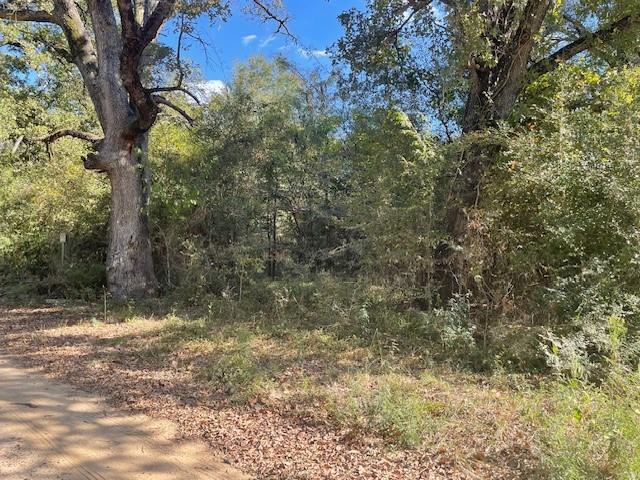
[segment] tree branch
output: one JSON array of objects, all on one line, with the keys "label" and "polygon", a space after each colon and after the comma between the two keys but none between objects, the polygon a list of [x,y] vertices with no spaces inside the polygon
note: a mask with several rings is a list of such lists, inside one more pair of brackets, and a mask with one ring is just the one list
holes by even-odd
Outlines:
[{"label": "tree branch", "polygon": [[101,172],[105,171],[109,167],[102,160],[100,156],[95,153],[99,148],[104,137],[91,133],[71,129],[61,129],[43,137],[35,139],[36,141],[45,143],[48,154],[51,159],[52,154],[51,149],[52,143],[64,137],[71,137],[86,141],[91,143],[93,151],[88,153],[82,160],[85,169],[90,170],[96,170]]},{"label": "tree branch", "polygon": [[157,87],[146,89],[146,91],[150,93],[167,92],[173,92],[177,91],[185,94],[194,100],[197,104],[201,104],[200,100],[194,93],[183,87],[179,86],[170,86],[166,87]]},{"label": "tree branch", "polygon": [[153,100],[158,104],[164,105],[172,109],[178,113],[184,118],[185,118],[190,125],[193,125],[194,120],[185,110],[171,102],[163,97],[158,95],[154,95]]},{"label": "tree branch", "polygon": [[[62,28],[66,40],[69,47],[68,51],[49,45],[59,54],[74,63],[80,71],[87,89],[95,106],[99,119],[103,121],[96,81],[98,74],[97,56],[94,47],[92,38],[74,0],[52,0],[53,8],[51,12],[43,10],[34,10],[27,8],[20,8],[14,3],[0,0],[0,19],[11,21],[19,21],[55,24]],[[32,2],[23,2],[27,5]]]},{"label": "tree branch", "polygon": [[564,46],[546,58],[537,62],[529,68],[530,74],[535,78],[555,70],[560,64],[569,60],[575,56],[581,53],[589,50],[601,43],[607,43],[615,39],[618,35],[629,31],[636,27],[640,26],[640,12],[626,16],[608,26],[594,33],[590,33]]},{"label": "tree branch", "polygon": [[177,45],[176,62],[179,73],[177,81],[175,86],[157,87],[145,89],[150,93],[179,91],[187,95],[200,105],[200,101],[197,96],[182,86],[184,78],[184,70],[181,63],[181,55],[182,39],[185,31],[184,24],[184,15],[181,15],[180,20],[180,32],[178,38]]},{"label": "tree branch", "polygon": [[147,19],[142,27],[138,26],[132,0],[116,0],[120,14],[122,30],[122,50],[120,58],[120,76],[126,90],[129,95],[130,101],[135,110],[135,114],[129,127],[130,133],[134,135],[148,130],[154,124],[158,111],[158,103],[150,91],[142,85],[139,69],[141,56],[145,49],[156,36],[160,28],[173,12],[176,0],[159,0],[156,7]]},{"label": "tree branch", "polygon": [[404,29],[412,20],[416,14],[431,5],[432,0],[428,0],[424,2],[410,2],[406,4],[404,8],[397,13],[403,15],[403,20],[400,25],[386,32],[384,36],[384,40],[388,40],[393,39],[394,44],[398,45],[400,35]]},{"label": "tree branch", "polygon": [[278,26],[275,33],[281,33],[290,38],[297,41],[296,37],[292,34],[288,28],[287,23],[290,19],[287,17],[280,17],[275,13],[261,0],[252,0],[252,3],[258,8],[261,13],[263,20],[269,20],[275,22]]},{"label": "tree branch", "polygon": [[157,116],[158,108],[151,95],[143,86],[140,76],[139,67],[142,54],[146,45],[142,38],[143,30],[136,21],[134,8],[131,0],[117,0],[118,9],[120,14],[122,33],[122,50],[120,56],[120,77],[129,96],[130,102],[136,111],[128,128],[133,135],[146,131],[151,127]]},{"label": "tree branch", "polygon": [[43,142],[46,144],[50,144],[64,137],[71,137],[79,139],[90,142],[95,144],[103,140],[103,137],[95,134],[76,130],[72,129],[61,129],[50,134],[44,137],[36,139],[38,141]]},{"label": "tree branch", "polygon": [[[141,30],[141,39],[143,47],[146,47],[156,36],[161,26],[172,14],[177,0],[160,0],[151,14],[150,14]],[[120,5],[120,0],[118,2]]]},{"label": "tree branch", "polygon": [[16,21],[26,21],[43,23],[60,24],[53,14],[47,11],[41,10],[32,10],[28,9],[12,8],[12,5],[9,3],[4,5],[0,6],[0,19]]}]

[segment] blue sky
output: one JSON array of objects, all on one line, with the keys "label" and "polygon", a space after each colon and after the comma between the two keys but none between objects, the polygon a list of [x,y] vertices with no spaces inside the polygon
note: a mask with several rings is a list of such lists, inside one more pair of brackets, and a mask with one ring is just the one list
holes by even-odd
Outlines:
[{"label": "blue sky", "polygon": [[[193,60],[200,67],[204,80],[220,80],[226,83],[231,79],[234,65],[255,54],[262,54],[269,57],[283,53],[303,69],[329,67],[330,63],[325,50],[340,37],[342,30],[337,18],[340,13],[352,7],[362,7],[365,0],[284,0],[290,20],[288,24],[289,30],[299,39],[299,45],[284,36],[273,34],[278,25],[268,22],[263,24],[258,18],[242,12],[241,6],[250,0],[233,1],[232,14],[226,22],[219,21],[212,24],[207,17],[199,18],[196,28],[198,35],[208,44],[206,49],[196,41],[188,40],[183,55]],[[176,37],[167,30],[161,41],[175,47]]]}]

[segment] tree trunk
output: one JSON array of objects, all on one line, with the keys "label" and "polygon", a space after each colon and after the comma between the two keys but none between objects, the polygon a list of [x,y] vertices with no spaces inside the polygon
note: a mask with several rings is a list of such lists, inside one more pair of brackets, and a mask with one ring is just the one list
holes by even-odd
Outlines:
[{"label": "tree trunk", "polygon": [[[446,207],[444,225],[449,241],[438,246],[436,253],[437,276],[440,281],[439,295],[442,301],[446,303],[454,294],[477,293],[481,287],[488,284],[491,267],[489,258],[478,258],[475,244],[473,215],[481,200],[482,182],[486,169],[499,153],[499,148],[479,142],[471,142],[462,154],[462,161],[449,196],[446,200]],[[505,120],[513,109],[522,84],[525,69],[522,67],[507,79],[499,93],[492,92],[490,85],[496,84],[500,72],[490,71],[474,72],[472,88],[467,100],[463,122],[463,134],[470,134],[483,131],[496,126],[498,121]],[[471,273],[480,271],[484,272],[478,277]],[[473,266],[470,262],[479,263]]]},{"label": "tree trunk", "polygon": [[[485,4],[485,15],[493,19],[494,24],[500,31],[497,36],[487,35],[487,41],[492,43],[492,52],[496,61],[495,65],[488,66],[480,59],[473,56],[470,60],[470,91],[467,99],[462,126],[463,135],[484,131],[496,126],[499,122],[509,118],[519,95],[527,81],[528,64],[534,44],[550,5],[550,0],[528,0],[520,21],[511,15],[511,2],[506,3],[503,9],[488,9],[489,4]],[[444,303],[457,293],[475,293],[491,284],[492,259],[482,257],[475,240],[473,213],[479,202],[484,174],[499,153],[499,148],[473,142],[463,153],[459,172],[447,202],[444,225],[449,237],[449,242],[440,244],[436,251],[436,261],[441,287],[439,293]]]},{"label": "tree trunk", "polygon": [[157,283],[153,267],[152,252],[148,223],[148,213],[149,183],[145,165],[147,150],[147,133],[125,140],[121,135],[111,142],[107,138],[99,154],[115,160],[108,172],[112,189],[107,262],[107,283],[109,292],[116,298],[140,298],[155,294],[157,289]]}]

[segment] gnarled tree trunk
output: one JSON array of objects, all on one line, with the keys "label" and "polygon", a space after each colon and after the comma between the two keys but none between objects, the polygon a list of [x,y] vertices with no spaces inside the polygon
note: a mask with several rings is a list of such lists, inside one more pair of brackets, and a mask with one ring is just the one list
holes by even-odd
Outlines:
[{"label": "gnarled tree trunk", "polygon": [[143,133],[134,138],[119,137],[112,142],[105,142],[101,149],[100,155],[112,158],[108,172],[112,189],[109,231],[109,242],[107,258],[107,280],[110,293],[116,298],[139,298],[155,294],[157,287],[157,283],[153,267],[151,244],[148,225],[148,214],[149,182],[145,170],[147,134]]},{"label": "gnarled tree trunk", "polygon": [[[89,141],[93,144],[93,150],[84,160],[85,168],[107,173],[112,188],[107,261],[107,288],[115,298],[139,298],[154,294],[158,288],[153,266],[147,215],[149,184],[145,170],[148,132],[157,119],[160,104],[173,108],[187,117],[186,113],[141,83],[141,59],[146,47],[154,40],[160,28],[172,15],[177,0],[152,0],[145,2],[134,2],[130,0],[116,0],[119,22],[112,1],[87,0],[88,12],[82,13],[78,4],[72,0],[52,0],[52,11],[37,10],[22,2],[11,2],[0,6],[0,19],[54,24],[61,28],[69,47],[64,57],[77,66],[94,107],[104,138],[92,134],[66,130],[49,135],[48,142],[68,134]],[[159,88],[159,91],[172,91],[178,87]]]}]

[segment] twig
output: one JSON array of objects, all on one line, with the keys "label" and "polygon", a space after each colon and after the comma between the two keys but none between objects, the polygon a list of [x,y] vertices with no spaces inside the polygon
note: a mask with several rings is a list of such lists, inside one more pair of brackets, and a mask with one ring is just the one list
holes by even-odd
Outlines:
[{"label": "twig", "polygon": [[282,18],[272,12],[272,10],[260,0],[252,0],[253,4],[255,4],[262,12],[265,20],[270,20],[275,22],[278,26],[275,33],[281,33],[289,37],[293,40],[297,42],[297,38],[292,34],[287,25],[287,23],[290,19],[286,16]]}]

